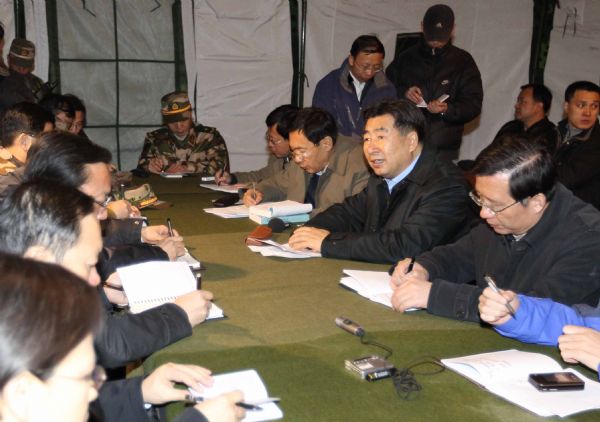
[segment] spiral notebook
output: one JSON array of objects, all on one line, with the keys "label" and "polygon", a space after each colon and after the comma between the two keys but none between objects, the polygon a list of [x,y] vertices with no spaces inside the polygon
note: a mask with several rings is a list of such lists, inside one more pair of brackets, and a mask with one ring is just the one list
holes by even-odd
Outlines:
[{"label": "spiral notebook", "polygon": [[[193,291],[197,289],[197,281],[186,262],[152,261],[119,268],[117,270],[129,302],[130,312],[139,313],[165,303],[172,302],[180,296]],[[224,318],[223,310],[213,303],[207,319]]]}]

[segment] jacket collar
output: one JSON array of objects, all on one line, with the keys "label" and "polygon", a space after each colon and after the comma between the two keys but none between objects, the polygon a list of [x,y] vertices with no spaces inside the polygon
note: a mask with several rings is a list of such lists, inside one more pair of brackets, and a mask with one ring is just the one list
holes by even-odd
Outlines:
[{"label": "jacket collar", "polygon": [[348,167],[348,162],[351,154],[344,154],[345,151],[355,148],[359,145],[354,139],[342,135],[338,135],[337,139],[332,151],[328,165],[324,173],[332,172],[344,176]]},{"label": "jacket collar", "polygon": [[[355,95],[356,95],[352,85],[352,77],[350,74],[348,58],[346,58],[342,64],[339,69],[340,73],[339,80],[341,85],[344,90]],[[387,79],[383,70],[376,73],[374,77],[371,80],[367,82],[364,89],[366,90],[369,84],[374,84],[376,88],[381,88],[387,84]]]},{"label": "jacket collar", "polygon": [[574,136],[569,139],[564,139],[567,133],[568,125],[568,121],[569,120],[565,119],[558,123],[558,129],[560,133],[562,142],[571,141],[586,141],[591,138],[593,131],[600,131],[600,124],[597,119],[594,125],[589,129],[585,130]]}]

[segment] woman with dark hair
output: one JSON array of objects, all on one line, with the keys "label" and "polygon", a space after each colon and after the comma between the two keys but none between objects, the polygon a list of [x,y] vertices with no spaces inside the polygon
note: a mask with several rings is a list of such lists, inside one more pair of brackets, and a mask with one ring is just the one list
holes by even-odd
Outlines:
[{"label": "woman with dark hair", "polygon": [[98,390],[105,378],[103,369],[96,366],[92,335],[100,328],[101,310],[97,292],[90,286],[71,273],[57,266],[27,260],[8,255],[0,255],[0,419],[5,422],[16,420],[25,421],[41,420],[86,421],[89,403],[97,398]]},{"label": "woman with dark hair", "polygon": [[[98,332],[102,313],[98,295],[93,287],[62,267],[0,253],[0,418],[3,422],[64,421],[75,422],[88,420],[88,405],[96,399],[106,378],[103,368],[97,365],[92,336]],[[175,382],[191,385],[198,389],[198,384],[210,385],[210,371],[193,365],[164,364],[144,379],[140,377],[107,383],[100,393],[100,399],[95,407],[97,417],[105,416],[107,421],[147,421],[148,417],[143,403],[159,405],[185,398],[186,391],[174,388]],[[231,392],[203,402],[185,411],[178,420],[194,422],[211,420],[236,421],[244,417],[245,411],[235,404],[243,399],[241,392]]]}]

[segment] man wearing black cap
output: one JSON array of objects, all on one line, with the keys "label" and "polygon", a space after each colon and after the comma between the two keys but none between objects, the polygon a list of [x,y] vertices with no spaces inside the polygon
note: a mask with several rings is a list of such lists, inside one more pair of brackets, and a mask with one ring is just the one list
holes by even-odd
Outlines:
[{"label": "man wearing black cap", "polygon": [[190,101],[186,93],[176,91],[163,96],[161,100],[161,113],[163,117],[164,127],[147,134],[137,168],[153,173],[162,174],[200,174],[214,176],[217,170],[229,171],[229,160],[227,148],[224,140],[216,128],[204,126],[200,124],[194,125]]},{"label": "man wearing black cap", "polygon": [[42,80],[36,76],[32,74],[35,62],[35,47],[33,43],[25,39],[16,38],[12,42],[8,55],[9,75],[4,78],[0,81],[0,112],[12,105],[21,102],[37,102],[43,97],[46,92],[45,86]]},{"label": "man wearing black cap", "polygon": [[454,13],[448,5],[439,4],[431,7],[426,12],[422,22],[423,37],[419,43],[409,48],[394,60],[386,70],[387,77],[395,84],[399,97],[405,97],[422,108],[429,125],[429,133],[425,141],[437,147],[444,159],[456,159],[461,145],[464,124],[472,120],[480,114],[483,97],[482,83],[480,73],[471,55],[467,52],[452,45],[451,39],[454,28]]}]

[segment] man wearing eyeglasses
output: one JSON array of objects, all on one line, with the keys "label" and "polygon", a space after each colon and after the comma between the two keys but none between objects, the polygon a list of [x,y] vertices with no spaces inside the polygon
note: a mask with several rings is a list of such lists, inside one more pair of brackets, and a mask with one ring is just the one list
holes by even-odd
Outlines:
[{"label": "man wearing eyeglasses", "polygon": [[299,108],[290,104],[279,106],[269,113],[265,121],[267,128],[265,135],[265,139],[270,155],[266,166],[258,170],[243,172],[230,173],[226,170],[218,170],[215,174],[215,180],[218,185],[227,185],[239,183],[246,183],[259,182],[277,174],[284,170],[290,161],[289,136],[289,127]]},{"label": "man wearing eyeglasses", "polygon": [[557,180],[556,171],[549,152],[523,135],[507,134],[497,139],[477,156],[474,169],[475,188],[471,195],[472,200],[481,207],[480,215],[486,224],[480,224],[454,244],[438,247],[417,257],[413,266],[408,259],[398,262],[392,278],[393,293],[392,302],[395,309],[402,312],[413,307],[424,308],[432,314],[463,320],[479,321],[478,299],[487,284],[484,277],[490,275],[500,289],[538,297],[549,298],[568,305],[579,304],[597,305],[600,297],[600,271],[597,263],[600,252],[600,212],[576,197]]},{"label": "man wearing eyeglasses", "polygon": [[362,109],[380,100],[396,98],[396,89],[382,71],[385,52],[384,46],[375,35],[361,35],[353,43],[348,57],[338,69],[332,71],[318,82],[313,97],[312,106],[322,108],[330,112],[334,117],[340,134],[361,140],[364,123],[361,117]]},{"label": "man wearing eyeglasses", "polygon": [[274,201],[289,200],[313,204],[313,215],[326,209],[336,203],[342,202],[345,198],[361,191],[366,185],[369,173],[363,157],[361,145],[347,137],[338,137],[334,119],[327,111],[317,108],[306,108],[298,112],[289,129],[289,143],[293,162],[280,174],[261,181],[254,189],[249,189],[243,197],[244,205],[249,206],[265,201]]},{"label": "man wearing eyeglasses", "polygon": [[428,142],[437,147],[445,159],[452,160],[458,158],[464,125],[478,116],[481,112],[483,93],[481,75],[474,60],[469,53],[451,44],[454,27],[454,14],[451,8],[443,4],[437,4],[427,9],[422,22],[423,37],[417,44],[408,48],[387,67],[386,73],[395,86],[399,97],[404,97],[421,107],[429,125]]}]

